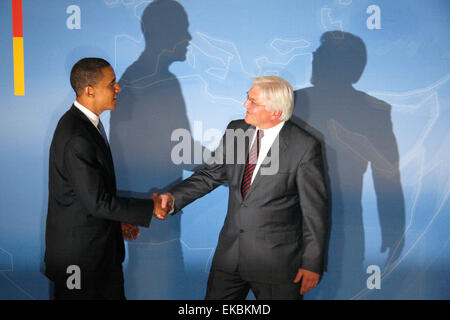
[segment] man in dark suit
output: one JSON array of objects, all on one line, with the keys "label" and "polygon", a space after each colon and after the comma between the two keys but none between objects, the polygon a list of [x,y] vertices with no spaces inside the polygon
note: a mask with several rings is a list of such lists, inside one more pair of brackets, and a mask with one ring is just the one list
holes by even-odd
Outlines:
[{"label": "man in dark suit", "polygon": [[46,227],[46,250],[45,254],[46,274],[54,283],[55,299],[125,299],[123,282],[122,263],[124,259],[124,247],[123,236],[132,240],[139,234],[136,225],[149,227],[154,207],[154,200],[148,199],[121,198],[116,196],[116,185],[113,161],[107,138],[99,117],[104,110],[114,110],[120,88],[116,81],[114,71],[107,61],[97,58],[86,58],[77,62],[72,69],[70,77],[71,84],[76,94],[76,100],[70,109],[60,119],[54,134],[50,149],[49,168],[49,197]]},{"label": "man in dark suit", "polygon": [[[249,90],[246,102],[247,113],[245,119],[231,122],[211,162],[160,197],[162,206],[172,214],[226,182],[229,187],[229,202],[227,215],[220,234],[207,285],[206,299],[245,299],[250,289],[258,299],[301,299],[304,294],[317,285],[323,267],[323,263],[327,218],[327,196],[320,143],[310,135],[289,121],[293,110],[293,91],[291,85],[279,77],[270,76],[254,78],[254,86]],[[161,219],[167,218],[165,212],[155,211],[155,216]]]}]

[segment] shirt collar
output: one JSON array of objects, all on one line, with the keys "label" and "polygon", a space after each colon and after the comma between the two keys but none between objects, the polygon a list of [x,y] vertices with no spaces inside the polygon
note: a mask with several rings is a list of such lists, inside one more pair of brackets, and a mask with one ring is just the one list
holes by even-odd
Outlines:
[{"label": "shirt collar", "polygon": [[76,100],[75,100],[73,104],[88,118],[96,128],[99,122],[99,116],[98,116],[90,110],[85,107]]},{"label": "shirt collar", "polygon": [[257,127],[255,128],[258,130],[263,130],[264,134],[264,137],[272,136],[276,136],[281,130],[284,125],[285,122],[283,121],[273,127],[266,129],[261,129]]}]

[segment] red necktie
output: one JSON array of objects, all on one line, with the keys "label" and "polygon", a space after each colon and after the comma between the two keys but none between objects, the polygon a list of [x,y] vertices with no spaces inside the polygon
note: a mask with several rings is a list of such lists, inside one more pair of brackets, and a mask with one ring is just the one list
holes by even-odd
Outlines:
[{"label": "red necktie", "polygon": [[260,142],[265,133],[261,130],[258,130],[256,139],[253,144],[249,152],[247,159],[242,182],[241,189],[242,195],[244,199],[250,187],[253,174],[257,163],[260,147]]}]

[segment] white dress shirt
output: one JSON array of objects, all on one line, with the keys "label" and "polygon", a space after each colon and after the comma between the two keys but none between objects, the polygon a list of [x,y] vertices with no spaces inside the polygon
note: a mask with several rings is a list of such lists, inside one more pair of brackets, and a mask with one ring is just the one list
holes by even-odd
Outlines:
[{"label": "white dress shirt", "polygon": [[[262,139],[261,138],[260,151],[258,157],[257,163],[252,177],[251,182],[252,183],[261,165],[273,143],[284,125],[284,121],[271,128],[267,129],[263,129],[264,135]],[[250,146],[255,142],[257,130],[263,130],[257,127],[256,128],[255,133]]]},{"label": "white dress shirt", "polygon": [[[261,138],[260,151],[258,157],[257,163],[252,177],[251,182],[252,183],[261,165],[273,143],[284,125],[284,121],[271,128],[263,130],[264,134],[263,138]],[[250,149],[256,138],[257,130],[261,130],[257,126],[250,145]],[[173,214],[174,208],[169,211],[169,214]],[[175,203],[175,199],[174,200]]]},{"label": "white dress shirt", "polygon": [[86,116],[95,127],[98,131],[98,124],[100,120],[99,116],[98,116],[94,113],[85,107],[76,100],[75,100],[73,104]]}]

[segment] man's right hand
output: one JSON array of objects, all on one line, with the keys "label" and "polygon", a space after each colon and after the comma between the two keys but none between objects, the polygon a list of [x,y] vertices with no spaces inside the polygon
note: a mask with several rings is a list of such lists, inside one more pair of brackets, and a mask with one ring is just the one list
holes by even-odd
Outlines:
[{"label": "man's right hand", "polygon": [[174,202],[173,194],[167,193],[159,195],[155,192],[152,196],[152,200],[154,201],[154,205],[153,216],[157,217],[158,219],[165,220],[167,216],[168,212],[172,210]]}]

